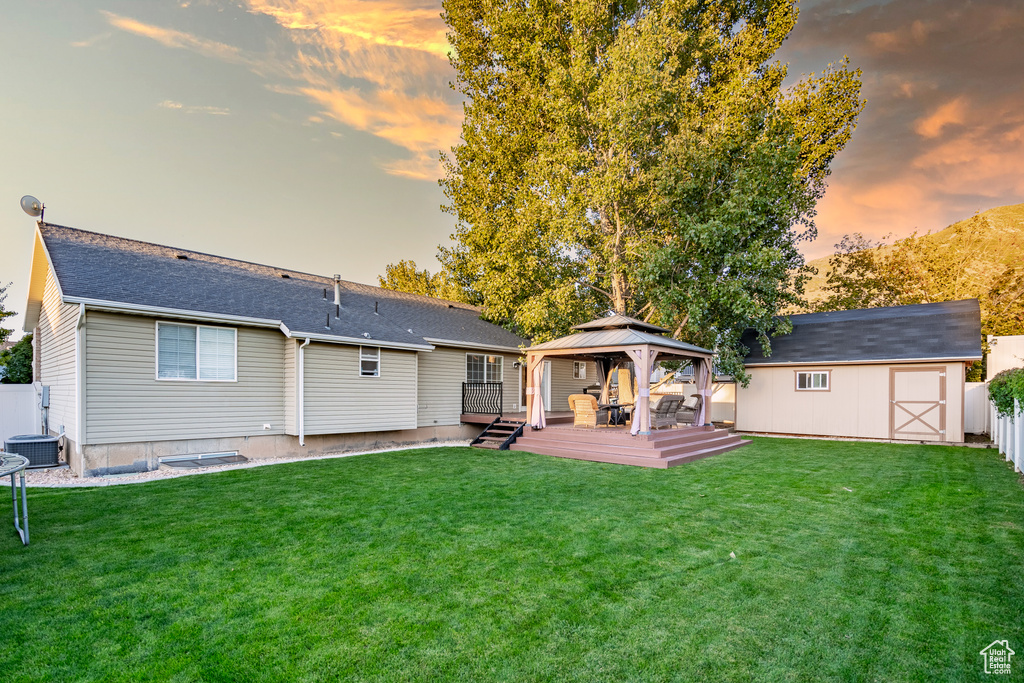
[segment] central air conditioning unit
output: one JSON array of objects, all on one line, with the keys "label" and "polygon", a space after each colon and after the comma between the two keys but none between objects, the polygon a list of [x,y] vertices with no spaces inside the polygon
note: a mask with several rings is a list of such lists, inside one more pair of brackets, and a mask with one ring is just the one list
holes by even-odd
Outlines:
[{"label": "central air conditioning unit", "polygon": [[51,467],[59,465],[59,446],[58,442],[60,437],[47,435],[20,435],[10,437],[4,441],[4,452],[17,454],[27,458],[29,462],[28,467],[32,468]]}]

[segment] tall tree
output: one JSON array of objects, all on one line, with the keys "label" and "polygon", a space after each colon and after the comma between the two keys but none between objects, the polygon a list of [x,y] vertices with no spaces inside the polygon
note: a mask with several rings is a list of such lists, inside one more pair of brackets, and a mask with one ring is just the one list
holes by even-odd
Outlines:
[{"label": "tall tree", "polygon": [[770,60],[796,22],[796,5],[779,1],[688,3],[669,0],[480,3],[475,0],[444,0],[458,88],[467,98],[462,142],[445,161],[446,209],[458,218],[455,246],[441,251],[447,273],[478,296],[491,318],[540,340],[556,335],[581,319],[611,309],[674,325],[697,341],[736,348],[742,328],[752,323],[766,332],[790,284],[789,270],[803,264],[794,244],[813,235],[813,206],[823,189],[830,161],[847,141],[861,107],[858,75],[844,62],[785,90],[786,67]]},{"label": "tall tree", "polygon": [[12,282],[5,285],[0,285],[0,343],[6,342],[13,330],[5,328],[3,325],[3,321],[7,318],[16,315],[16,312],[8,311],[5,308],[5,303],[7,296],[7,289],[11,286]]},{"label": "tall tree", "polygon": [[10,348],[0,352],[0,383],[9,384],[28,384],[32,382],[32,362],[33,358],[32,341],[32,334],[24,336]]},{"label": "tall tree", "polygon": [[415,261],[409,260],[402,260],[395,264],[386,265],[385,276],[378,276],[379,287],[387,289],[469,303],[473,303],[458,286],[451,282],[446,273],[442,272],[431,274],[428,269],[418,270]]}]

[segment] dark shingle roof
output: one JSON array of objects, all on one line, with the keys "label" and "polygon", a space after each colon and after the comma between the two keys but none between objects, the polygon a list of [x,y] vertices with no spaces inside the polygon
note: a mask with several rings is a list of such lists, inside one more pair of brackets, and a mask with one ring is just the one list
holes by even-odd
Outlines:
[{"label": "dark shingle roof", "polygon": [[789,316],[794,328],[791,334],[771,339],[772,355],[765,359],[752,329],[745,333],[741,341],[752,351],[745,361],[746,365],[767,364],[908,360],[923,359],[952,359],[975,360],[981,358],[981,328],[979,303],[977,298],[959,301],[807,314]]},{"label": "dark shingle roof", "polygon": [[362,339],[366,333],[371,341],[425,345],[425,338],[435,338],[475,345],[517,347],[529,341],[481,319],[478,307],[346,281],[341,282],[341,317],[335,320],[334,279],[326,277],[44,223],[39,228],[64,296],[129,304],[282,321],[296,337],[302,333]]}]

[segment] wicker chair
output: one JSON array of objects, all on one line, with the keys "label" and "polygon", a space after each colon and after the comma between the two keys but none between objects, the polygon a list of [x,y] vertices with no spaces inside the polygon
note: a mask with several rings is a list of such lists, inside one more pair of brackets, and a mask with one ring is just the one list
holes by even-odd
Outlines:
[{"label": "wicker chair", "polygon": [[588,427],[593,428],[597,427],[600,421],[606,424],[608,412],[607,409],[599,409],[597,399],[595,396],[587,394],[573,394],[568,397],[568,403],[574,414],[574,427]]},{"label": "wicker chair", "polygon": [[691,400],[682,395],[662,395],[655,405],[651,409],[651,425],[653,429],[658,429],[666,427],[675,427],[677,424],[677,413],[685,402]]},{"label": "wicker chair", "polygon": [[701,405],[703,398],[698,394],[693,394],[680,404],[675,417],[678,422],[689,424],[695,424]]}]

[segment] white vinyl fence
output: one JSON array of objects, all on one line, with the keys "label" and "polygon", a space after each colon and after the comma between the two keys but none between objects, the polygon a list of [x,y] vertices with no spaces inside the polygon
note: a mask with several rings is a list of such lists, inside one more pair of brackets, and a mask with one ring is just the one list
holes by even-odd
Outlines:
[{"label": "white vinyl fence", "polygon": [[7,384],[0,386],[0,448],[3,444],[3,441],[12,436],[24,434],[39,434],[41,429],[41,419],[36,387],[31,384]]},{"label": "white vinyl fence", "polygon": [[964,397],[964,433],[969,434],[989,434],[989,421],[991,410],[991,406],[988,395],[988,386],[986,382],[966,382]]},{"label": "white vinyl fence", "polygon": [[1019,401],[1015,400],[1015,408],[1013,416],[1007,417],[1002,417],[997,414],[994,405],[990,404],[990,416],[992,427],[991,437],[1001,453],[1005,455],[1007,460],[1014,464],[1015,471],[1020,472],[1024,466],[1024,417],[1021,413],[1022,407]]}]

